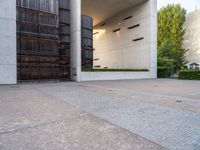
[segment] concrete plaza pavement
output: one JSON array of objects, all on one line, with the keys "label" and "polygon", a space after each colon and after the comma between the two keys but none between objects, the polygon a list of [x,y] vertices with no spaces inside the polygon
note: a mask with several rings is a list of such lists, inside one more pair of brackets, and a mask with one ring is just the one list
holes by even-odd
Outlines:
[{"label": "concrete plaza pavement", "polygon": [[162,149],[179,150],[200,150],[200,81],[191,81],[163,79],[150,80],[135,80],[113,81],[89,82],[82,82],[78,83],[72,82],[50,83],[33,83],[5,86],[0,86],[0,149],[5,150],[48,149],[52,150],[56,149],[99,150],[115,149],[124,150],[158,150]]}]

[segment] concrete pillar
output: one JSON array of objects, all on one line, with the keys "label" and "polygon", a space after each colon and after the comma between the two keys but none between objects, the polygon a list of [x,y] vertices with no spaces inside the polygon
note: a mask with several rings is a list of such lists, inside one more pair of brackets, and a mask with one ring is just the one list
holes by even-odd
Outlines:
[{"label": "concrete pillar", "polygon": [[150,6],[149,5],[150,9],[151,25],[151,67],[152,77],[157,78],[157,0],[149,0]]},{"label": "concrete pillar", "polygon": [[1,0],[0,3],[0,84],[16,84],[17,80],[16,65],[16,0]]},{"label": "concrete pillar", "polygon": [[71,0],[70,3],[70,7],[71,11],[70,15],[71,31],[71,37],[70,60],[70,76],[71,80],[76,81],[80,81],[81,69],[81,0]]}]

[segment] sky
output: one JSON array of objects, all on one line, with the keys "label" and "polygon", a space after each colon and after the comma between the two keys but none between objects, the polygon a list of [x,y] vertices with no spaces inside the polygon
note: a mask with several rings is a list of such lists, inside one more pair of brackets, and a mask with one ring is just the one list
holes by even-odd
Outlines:
[{"label": "sky", "polygon": [[196,8],[196,6],[199,10],[200,8],[200,0],[158,0],[158,9],[163,8],[161,7],[168,5],[166,4],[171,4],[176,3],[174,4],[180,3],[182,7],[184,7],[187,11],[188,12],[194,11]]}]

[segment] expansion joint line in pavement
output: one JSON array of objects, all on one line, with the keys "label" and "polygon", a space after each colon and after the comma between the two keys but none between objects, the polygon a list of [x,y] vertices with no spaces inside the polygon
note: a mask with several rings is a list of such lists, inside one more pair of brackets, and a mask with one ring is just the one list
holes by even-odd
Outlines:
[{"label": "expansion joint line in pavement", "polygon": [[[95,115],[95,114],[92,113],[83,109],[80,107],[71,103],[65,102],[66,103],[72,106],[72,107],[76,107],[75,108],[80,110],[84,112],[84,115],[89,115],[87,114],[94,116],[96,118],[101,119],[101,120],[113,125],[114,126],[130,133],[145,140],[155,144],[156,145],[157,145],[165,149],[165,150],[169,150],[169,149],[159,144],[144,137],[140,135],[128,130],[128,129],[121,127],[107,120]],[[53,95],[40,90],[40,89],[35,88],[37,89],[35,90],[39,90],[37,91],[41,92],[47,96],[52,97],[55,99],[59,99],[60,101],[59,97]],[[83,86],[92,87],[92,86],[83,85]],[[111,91],[113,90],[111,89],[110,89]],[[62,99],[61,101],[63,101]]]},{"label": "expansion joint line in pavement", "polygon": [[[65,121],[65,118],[59,118],[61,119],[57,119],[50,121],[44,122],[32,125],[29,125],[22,127],[14,129],[1,132],[0,133],[0,137],[2,135],[14,133],[25,130],[33,128],[36,128],[49,125],[54,124],[60,123]],[[87,113],[83,113],[85,114],[81,114],[81,116],[84,116],[89,114]],[[75,118],[71,118],[71,119],[75,119],[79,117],[73,117]]]},{"label": "expansion joint line in pavement", "polygon": [[0,132],[0,136],[1,135],[7,134],[14,133],[25,130],[33,128],[35,128],[48,125],[62,122],[63,121],[65,120],[63,119],[59,119],[57,120],[51,121],[38,124],[25,126],[20,128],[10,130],[6,131]]}]

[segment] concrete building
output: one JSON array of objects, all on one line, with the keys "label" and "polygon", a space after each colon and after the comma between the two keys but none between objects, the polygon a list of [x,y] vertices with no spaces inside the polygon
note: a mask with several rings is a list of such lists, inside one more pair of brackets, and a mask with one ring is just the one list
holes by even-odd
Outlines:
[{"label": "concrete building", "polygon": [[17,82],[16,71],[17,64],[16,59],[16,1],[10,0],[2,0],[0,3],[0,48],[0,84],[14,84]]},{"label": "concrete building", "polygon": [[[22,61],[33,60],[33,57],[30,58],[19,55],[20,45],[17,41],[18,37],[21,37],[19,22],[21,23],[21,18],[15,13],[22,9],[31,9],[27,7],[34,4],[34,9],[37,9],[39,19],[43,14],[47,13],[45,9],[52,12],[45,15],[56,16],[53,18],[59,18],[55,24],[54,28],[56,28],[59,33],[56,33],[55,38],[59,38],[57,42],[58,44],[62,43],[61,37],[66,40],[69,36],[70,40],[62,45],[59,45],[57,49],[60,51],[63,47],[69,47],[69,70],[70,76],[69,80],[77,81],[100,80],[136,79],[147,78],[157,78],[157,31],[157,1],[155,0],[81,0],[55,0],[46,1],[44,0],[39,0],[40,3],[49,3],[51,4],[46,6],[58,5],[58,7],[51,7],[47,9],[44,4],[39,6],[41,7],[36,8],[35,0],[29,0],[28,5],[25,6],[25,0],[17,0],[18,4],[12,0],[1,0],[0,5],[0,77],[0,84],[16,84],[19,79],[19,74],[23,76],[27,75],[27,72],[23,73],[19,72],[23,65]],[[95,69],[128,69],[149,70],[147,71],[127,71],[104,72],[86,71],[82,70],[82,60],[81,29],[81,14],[93,17],[93,42],[94,50],[92,54],[94,60],[92,64]],[[39,60],[41,66],[40,71],[43,69],[44,64],[47,64],[45,56],[40,56]],[[45,26],[52,27],[44,23],[45,19],[36,25],[42,28]],[[61,33],[64,29],[68,29],[67,25],[69,25],[70,29],[69,35],[65,33]],[[58,64],[59,67],[64,58],[59,57],[59,63],[53,67],[54,70]],[[42,36],[37,33],[38,42],[44,40]],[[42,78],[43,80],[50,73],[44,72]],[[62,17],[69,22],[63,24],[61,20]],[[28,72],[32,69],[33,65],[28,65]],[[59,71],[65,69],[65,65],[63,65],[64,68],[57,70]],[[24,44],[25,40],[21,40],[21,43]],[[47,42],[48,47],[52,42]],[[67,16],[70,16],[70,20],[67,20]],[[32,72],[32,76],[38,74]],[[61,13],[64,9],[66,12]],[[45,50],[47,47],[43,46]],[[44,63],[41,59],[45,60]],[[23,7],[18,5],[24,5]]]},{"label": "concrete building", "polygon": [[196,63],[200,65],[200,10],[196,10],[196,11],[189,13],[186,16],[186,21],[184,25],[186,32],[184,39],[184,48],[188,50],[187,54],[186,52],[186,57],[188,61],[188,65],[193,64],[191,63]]}]

